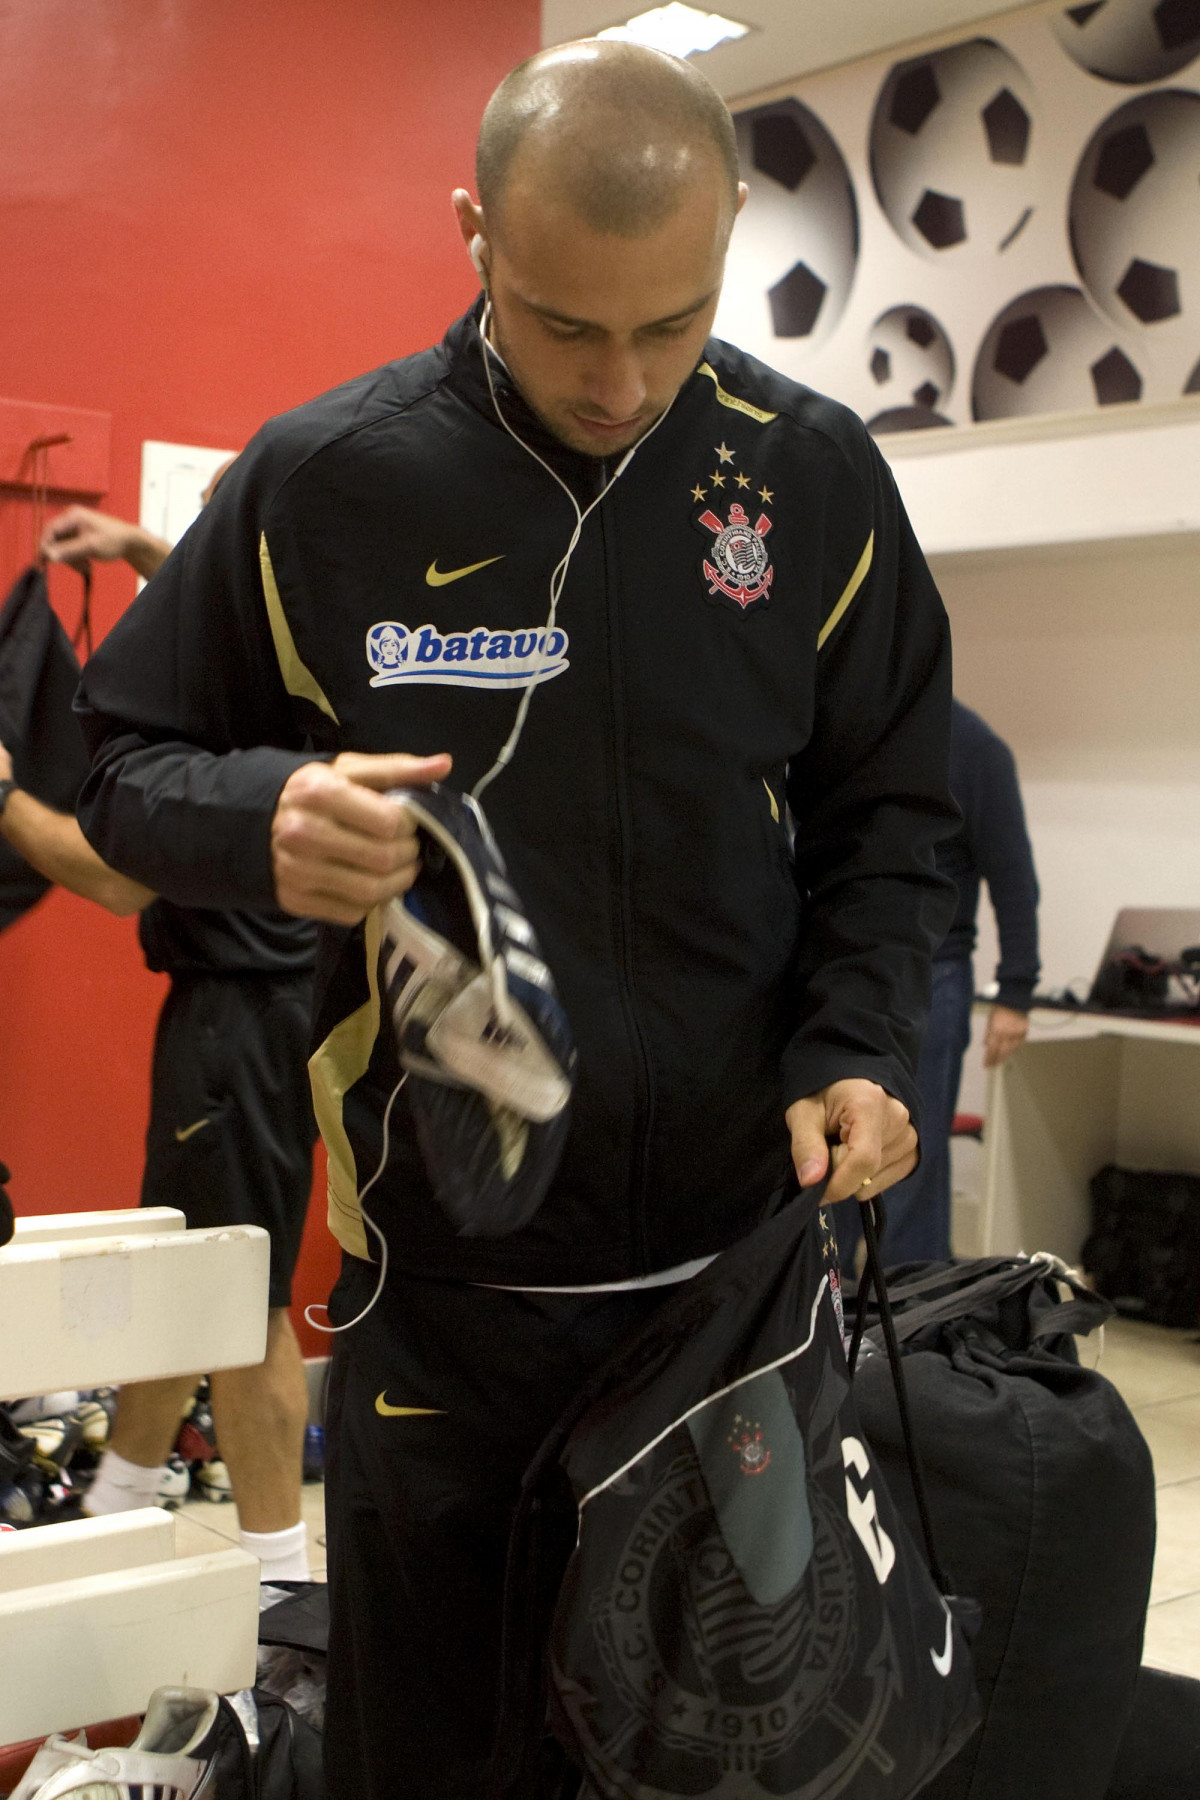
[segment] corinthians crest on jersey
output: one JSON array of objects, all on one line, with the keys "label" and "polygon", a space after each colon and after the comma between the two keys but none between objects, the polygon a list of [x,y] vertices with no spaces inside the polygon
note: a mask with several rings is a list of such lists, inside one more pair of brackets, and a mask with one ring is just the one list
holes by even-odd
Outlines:
[{"label": "corinthians crest on jersey", "polygon": [[727,521],[709,507],[699,514],[698,524],[713,534],[712,547],[702,566],[710,597],[727,599],[742,613],[769,598],[775,573],[765,541],[773,523],[764,510],[753,524],[745,508],[735,500],[730,506]]}]

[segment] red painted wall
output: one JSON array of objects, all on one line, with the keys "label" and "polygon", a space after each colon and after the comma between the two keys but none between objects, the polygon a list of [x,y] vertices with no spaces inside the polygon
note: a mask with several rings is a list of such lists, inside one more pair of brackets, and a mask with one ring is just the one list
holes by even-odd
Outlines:
[{"label": "red painted wall", "polygon": [[[436,340],[476,287],[448,207],[451,187],[471,184],[474,135],[481,107],[502,73],[538,46],[538,0],[91,0],[0,0],[0,395],[96,408],[113,414],[112,483],[105,509],[136,517],[143,439],[239,446],[263,419],[352,375]],[[164,985],[141,965],[133,925],[57,891],[0,939],[0,1158],[11,1165],[18,1212],[136,1204],[147,1107],[150,1040]],[[294,1309],[327,1293],[336,1262],[319,1203],[311,1207]],[[0,582],[5,587],[27,558],[33,522],[26,502],[0,494]],[[121,566],[97,569],[96,614],[101,635],[134,596],[134,576]],[[68,619],[78,610],[78,580],[61,569],[52,573],[54,603]],[[302,1325],[310,1353],[326,1345]]]}]

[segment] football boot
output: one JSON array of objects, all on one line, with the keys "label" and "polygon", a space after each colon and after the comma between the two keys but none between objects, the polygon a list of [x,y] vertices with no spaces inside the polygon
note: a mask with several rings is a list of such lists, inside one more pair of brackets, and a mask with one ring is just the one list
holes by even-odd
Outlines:
[{"label": "football boot", "polygon": [[191,1485],[191,1473],[188,1467],[173,1450],[159,1471],[156,1503],[169,1510],[178,1507],[188,1496]]},{"label": "football boot", "polygon": [[196,1465],[211,1462],[218,1454],[215,1430],[209,1398],[207,1382],[202,1382],[192,1399],[178,1431],[174,1447],[179,1456],[195,1470]]},{"label": "football boot", "polygon": [[234,1501],[232,1484],[227,1467],[220,1458],[215,1456],[209,1460],[196,1464],[192,1471],[192,1486],[195,1497],[216,1503],[225,1503]]},{"label": "football boot", "polygon": [[47,1418],[64,1416],[80,1403],[82,1396],[78,1390],[63,1390],[40,1396],[33,1396],[13,1401],[7,1404],[6,1410],[14,1423],[20,1426],[37,1422]]},{"label": "football boot", "polygon": [[202,1800],[203,1795],[218,1800],[213,1788],[219,1704],[216,1694],[198,1689],[162,1688],[153,1692],[139,1734],[128,1748],[89,1749],[83,1742],[53,1736],[42,1745],[9,1800],[126,1800]]},{"label": "football boot", "polygon": [[47,1417],[19,1426],[20,1433],[33,1445],[33,1463],[44,1475],[55,1477],[70,1466],[73,1456],[85,1441],[83,1422],[72,1416],[62,1417]]},{"label": "football boot", "polygon": [[417,822],[422,862],[414,886],[382,908],[381,982],[391,1016],[400,1063],[407,1076],[406,1097],[435,1196],[462,1236],[500,1237],[525,1225],[541,1203],[558,1163],[567,1129],[576,1058],[569,1027],[535,937],[478,803],[441,785],[425,789],[392,791]]}]

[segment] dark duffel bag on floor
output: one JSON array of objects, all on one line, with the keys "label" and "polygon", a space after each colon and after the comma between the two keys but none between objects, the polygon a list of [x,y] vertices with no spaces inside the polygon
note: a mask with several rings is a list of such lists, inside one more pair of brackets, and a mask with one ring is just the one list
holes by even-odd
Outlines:
[{"label": "dark duffel bag on floor", "polygon": [[[1119,1393],[1101,1373],[1079,1365],[1073,1334],[1088,1334],[1112,1312],[1107,1302],[1073,1280],[1055,1259],[1000,1258],[954,1264],[908,1264],[888,1270],[888,1290],[903,1351],[914,1434],[920,1451],[938,1548],[952,1586],[979,1599],[984,1620],[973,1650],[984,1715],[983,1727],[929,1785],[928,1800],[1104,1800],[1133,1705],[1154,1552],[1156,1495],[1149,1449]],[[887,1363],[869,1331],[853,1387],[865,1435],[902,1513],[912,1513],[897,1411]]]},{"label": "dark duffel bag on floor", "polygon": [[[536,1791],[526,1760],[539,1746],[548,1688],[552,1726],[594,1800],[908,1800],[966,1741],[979,1719],[966,1634],[977,1614],[938,1587],[864,1446],[843,1350],[834,1238],[816,1197],[805,1194],[677,1290],[589,1382],[527,1473],[510,1551],[502,1720],[492,1787],[514,1800]],[[541,1594],[554,1614],[543,1665]]]},{"label": "dark duffel bag on floor", "polygon": [[1200,1792],[1200,1680],[1143,1665],[1138,1675],[1133,1715],[1123,1740],[1114,1778],[1104,1800],[1196,1800]]},{"label": "dark duffel bag on floor", "polygon": [[1109,1163],[1090,1182],[1093,1228],[1082,1248],[1080,1258],[1099,1289],[1123,1315],[1171,1327],[1194,1328],[1200,1320],[1200,1176],[1189,1173],[1127,1170]]}]

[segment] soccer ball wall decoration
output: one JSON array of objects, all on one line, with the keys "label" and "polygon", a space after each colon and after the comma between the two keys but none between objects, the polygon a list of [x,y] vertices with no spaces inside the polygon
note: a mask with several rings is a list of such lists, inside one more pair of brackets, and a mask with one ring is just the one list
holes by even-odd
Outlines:
[{"label": "soccer ball wall decoration", "polygon": [[884,313],[873,325],[868,342],[868,365],[880,410],[871,419],[872,429],[911,429],[949,423],[942,411],[954,384],[955,368],[953,352],[944,329],[932,315],[917,306],[898,306]]},{"label": "soccer ball wall decoration", "polygon": [[1020,296],[1003,309],[987,333],[977,359],[972,382],[972,412],[977,421],[1061,411],[1075,411],[1141,399],[1143,382],[1129,353],[1076,287],[1050,286]]},{"label": "soccer ball wall decoration", "polygon": [[1114,82],[1137,84],[1161,80],[1180,72],[1200,51],[1200,4],[1195,0],[1093,0],[1070,6],[1053,20],[1051,27],[1058,42],[1079,65],[1092,74]]},{"label": "soccer ball wall decoration", "polygon": [[735,287],[750,288],[775,338],[804,339],[813,346],[828,338],[842,316],[855,273],[859,244],[857,202],[845,160],[830,133],[811,111],[794,98],[740,114],[736,120],[740,165],[752,172],[749,197],[739,227],[739,256],[728,277]]},{"label": "soccer ball wall decoration", "polygon": [[1119,327],[1140,330],[1179,348],[1181,386],[1200,346],[1200,94],[1159,88],[1127,102],[1105,120],[1086,147],[1072,187],[1069,210],[1071,247],[1081,280],[1098,308]]},{"label": "soccer ball wall decoration", "polygon": [[894,66],[876,103],[870,138],[871,174],[880,205],[901,240],[924,256],[1003,252],[1014,242],[1032,215],[1036,193],[1029,170],[1033,129],[1033,98],[1029,82],[1012,56],[991,40],[975,39]]},{"label": "soccer ball wall decoration", "polygon": [[1200,0],[1081,0],[1049,12],[1023,7],[978,34],[902,56],[882,56],[789,83],[735,114],[740,163],[749,198],[735,229],[717,330],[792,376],[849,403],[878,433],[1187,399],[1200,393]]}]

